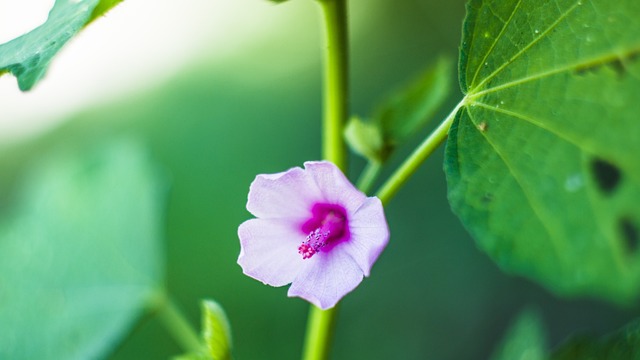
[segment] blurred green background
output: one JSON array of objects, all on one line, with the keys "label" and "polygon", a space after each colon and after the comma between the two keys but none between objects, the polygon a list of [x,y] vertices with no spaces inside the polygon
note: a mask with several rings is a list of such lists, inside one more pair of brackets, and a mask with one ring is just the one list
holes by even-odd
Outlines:
[{"label": "blurred green background", "polygon": [[[169,178],[165,231],[166,281],[170,293],[194,325],[199,325],[199,299],[213,298],[227,310],[232,326],[236,359],[296,359],[300,355],[308,306],[303,300],[286,298],[286,288],[271,288],[243,275],[236,261],[239,251],[236,227],[251,216],[245,209],[248,187],[256,174],[279,172],[320,157],[321,82],[319,21],[314,6],[304,7],[310,12],[291,28],[283,28],[261,44],[242,50],[222,61],[209,62],[205,46],[202,56],[161,86],[142,94],[76,114],[61,126],[37,139],[1,148],[0,214],[9,214],[16,205],[13,193],[19,188],[26,169],[46,155],[66,148],[81,153],[104,140],[125,136],[139,138]],[[541,310],[552,346],[576,331],[607,333],[630,321],[635,312],[584,299],[562,300],[533,283],[502,273],[475,245],[448,207],[441,150],[425,164],[386,209],[393,238],[368,279],[342,302],[333,351],[334,359],[481,359],[489,356],[513,318],[529,304]],[[442,53],[456,56],[464,10],[464,1],[374,0],[351,0],[350,13],[356,29],[351,47],[352,113],[369,116],[377,101],[412,77]],[[107,357],[114,359],[162,359],[182,352],[152,313],[139,320],[127,339]],[[385,174],[391,171],[426,132],[394,156]],[[352,156],[350,178],[356,179],[365,162]],[[438,118],[442,118],[461,96],[458,89]]]}]

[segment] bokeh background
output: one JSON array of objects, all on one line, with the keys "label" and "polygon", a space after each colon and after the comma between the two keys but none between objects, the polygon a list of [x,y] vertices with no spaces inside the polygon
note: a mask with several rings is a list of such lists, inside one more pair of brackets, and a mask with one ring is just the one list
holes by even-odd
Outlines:
[{"label": "bokeh background", "polygon": [[[102,142],[123,137],[139,139],[170,181],[165,213],[164,239],[167,289],[195,327],[199,322],[199,299],[214,298],[227,310],[233,330],[236,359],[296,359],[301,351],[308,305],[303,300],[286,298],[286,288],[271,288],[243,275],[236,261],[239,251],[236,227],[251,216],[245,209],[248,187],[256,174],[279,172],[320,157],[321,81],[320,53],[322,46],[318,8],[311,0],[293,0],[278,6],[264,0],[163,1],[127,0],[71,43],[56,60],[47,77],[32,94],[19,94],[14,79],[5,75],[0,83],[0,217],[11,213],[17,205],[14,196],[30,166],[58,150],[82,152]],[[393,238],[374,268],[371,277],[342,301],[333,350],[334,359],[487,359],[516,315],[531,305],[542,313],[551,346],[575,332],[606,333],[631,320],[634,311],[587,299],[560,299],[534,283],[504,274],[479,250],[448,207],[441,150],[424,165],[386,209]],[[351,0],[350,7],[352,43],[351,104],[353,114],[368,116],[378,102],[444,53],[456,58],[465,1],[393,0]],[[114,359],[164,359],[182,352],[153,314],[142,317],[126,339],[106,357]],[[428,128],[392,158],[386,176],[426,133]],[[365,162],[352,155],[350,177],[356,179]],[[438,118],[442,118],[462,96],[457,88]]]}]

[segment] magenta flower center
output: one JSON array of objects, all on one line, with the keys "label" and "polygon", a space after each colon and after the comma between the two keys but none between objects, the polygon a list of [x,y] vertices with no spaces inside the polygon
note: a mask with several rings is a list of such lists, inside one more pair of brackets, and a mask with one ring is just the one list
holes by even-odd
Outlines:
[{"label": "magenta flower center", "polygon": [[319,251],[330,251],[336,244],[349,239],[348,221],[345,209],[341,205],[317,203],[311,208],[311,218],[304,223],[301,228],[303,233],[308,234],[298,249],[304,260],[310,258]]}]

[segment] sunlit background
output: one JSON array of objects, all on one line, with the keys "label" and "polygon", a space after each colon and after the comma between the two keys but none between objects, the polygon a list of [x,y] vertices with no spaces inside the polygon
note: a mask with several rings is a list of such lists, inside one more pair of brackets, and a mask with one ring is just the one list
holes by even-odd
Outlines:
[{"label": "sunlit background", "polygon": [[[265,0],[126,0],[71,41],[54,61],[45,79],[29,93],[20,93],[13,76],[0,77],[0,214],[8,220],[17,205],[13,194],[19,190],[29,168],[51,154],[62,150],[80,153],[110,139],[132,138],[144,145],[171,183],[166,203],[164,233],[167,289],[195,326],[199,324],[199,299],[213,298],[226,308],[232,324],[236,359],[296,359],[300,354],[308,304],[299,299],[286,299],[286,288],[274,289],[243,276],[236,261],[239,250],[236,229],[249,215],[244,208],[249,185],[256,174],[282,171],[320,157],[321,81],[320,57],[322,45],[318,9],[312,0],[292,0],[278,6]],[[511,321],[521,310],[530,305],[541,310],[552,346],[576,331],[607,332],[626,322],[628,314],[603,303],[585,300],[562,301],[531,282],[504,274],[477,248],[448,207],[441,151],[424,165],[386,210],[392,234],[391,242],[370,276],[341,306],[333,354],[336,359],[487,359]],[[465,1],[394,0],[351,0],[351,45],[352,112],[367,117],[380,99],[415,75],[443,52],[456,58]],[[144,316],[107,358],[120,359],[159,359],[181,354],[181,350],[152,314]],[[0,1],[0,42],[5,42],[43,22],[54,0]],[[424,134],[420,134],[392,160],[387,175]],[[355,179],[365,162],[353,156],[350,177]],[[439,116],[443,117],[461,96],[457,88]]]}]

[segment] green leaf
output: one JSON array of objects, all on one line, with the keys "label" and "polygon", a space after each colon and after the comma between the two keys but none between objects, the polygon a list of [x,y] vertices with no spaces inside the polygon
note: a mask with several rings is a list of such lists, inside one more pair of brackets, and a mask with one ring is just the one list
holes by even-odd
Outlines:
[{"label": "green leaf", "polygon": [[621,330],[604,338],[598,339],[591,337],[576,337],[564,344],[552,354],[551,359],[556,360],[589,359],[623,360],[640,358],[640,321],[636,321]]},{"label": "green leaf", "polygon": [[423,128],[433,117],[447,99],[451,92],[453,75],[453,63],[449,57],[441,56],[435,63],[429,66],[416,78],[410,83],[388,98],[377,110],[373,118],[380,127],[386,142],[392,149],[403,143],[407,138]]},{"label": "green leaf", "polygon": [[164,190],[142,149],[132,142],[122,141],[77,155],[58,155],[33,170],[27,178],[18,208],[11,221],[0,226],[0,322],[3,330],[0,339],[0,359],[91,359],[103,357],[130,328],[148,303],[152,303],[160,289],[163,275],[161,251],[161,218]]},{"label": "green leaf", "polygon": [[0,45],[0,75],[7,72],[11,73],[17,77],[19,88],[23,91],[28,91],[44,76],[48,66],[53,58],[62,47],[87,24],[103,14],[122,0],[56,0],[46,22],[34,30],[11,41]]},{"label": "green leaf", "polygon": [[211,357],[204,354],[198,353],[188,353],[175,357],[173,357],[173,360],[211,360]]},{"label": "green leaf", "polygon": [[527,310],[522,313],[510,328],[498,349],[491,359],[496,360],[542,360],[546,359],[546,344],[544,330],[539,314],[531,310]]},{"label": "green leaf", "polygon": [[226,314],[219,304],[211,300],[206,300],[202,302],[203,316],[203,337],[207,346],[208,352],[212,359],[217,360],[227,360],[231,359],[231,343],[232,343],[230,326]]},{"label": "green leaf", "polygon": [[588,295],[625,303],[637,298],[640,287],[640,255],[637,250],[640,237],[640,131],[638,94],[640,90],[640,4],[637,0],[581,0],[535,1],[473,0],[468,4],[461,49],[460,82],[466,96],[452,126],[447,144],[445,166],[452,208],[485,251],[506,271],[534,279],[561,295]]},{"label": "green leaf", "polygon": [[435,63],[430,65],[417,77],[410,83],[394,93],[377,108],[371,121],[364,121],[357,117],[352,117],[345,129],[345,139],[353,151],[374,162],[383,163],[397,147],[401,145],[410,137],[426,126],[449,96],[452,87],[453,69],[451,58],[441,56]]},{"label": "green leaf", "polygon": [[380,127],[370,122],[366,122],[355,116],[353,116],[348,122],[344,132],[345,140],[353,151],[371,161],[379,163],[383,162],[388,157],[387,153],[388,151],[385,146]]}]

